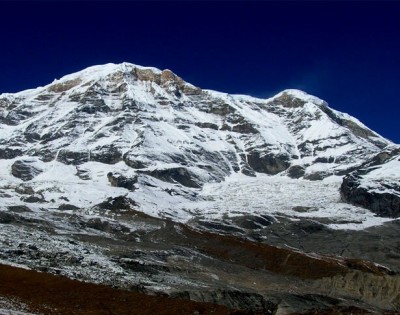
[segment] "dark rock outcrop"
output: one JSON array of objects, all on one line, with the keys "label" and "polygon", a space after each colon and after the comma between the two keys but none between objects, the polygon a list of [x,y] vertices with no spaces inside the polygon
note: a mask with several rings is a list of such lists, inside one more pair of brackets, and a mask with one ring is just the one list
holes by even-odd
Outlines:
[{"label": "dark rock outcrop", "polygon": [[72,164],[73,165],[77,165],[82,164],[89,161],[90,157],[90,152],[88,151],[74,151],[65,149],[61,149],[63,150],[60,150],[57,156],[57,161],[68,165]]},{"label": "dark rock outcrop", "polygon": [[58,210],[77,210],[80,208],[71,204],[61,204],[58,208]]},{"label": "dark rock outcrop", "polygon": [[399,148],[395,148],[381,152],[365,163],[358,169],[352,172],[348,175],[344,177],[340,190],[341,196],[343,200],[366,208],[376,213],[381,216],[388,217],[400,217],[400,174],[393,175],[393,171],[386,174],[382,169],[387,167],[390,162],[390,168],[395,170],[399,169],[400,159]]},{"label": "dark rock outcrop", "polygon": [[120,151],[115,147],[112,145],[108,146],[104,146],[96,149],[90,152],[90,160],[102,163],[109,164],[114,164],[120,162],[122,159],[122,155]]},{"label": "dark rock outcrop", "polygon": [[95,206],[96,207],[100,209],[107,210],[111,210],[114,212],[122,211],[131,210],[136,206],[136,203],[132,200],[123,196],[119,196],[114,198],[111,197]]},{"label": "dark rock outcrop", "polygon": [[21,155],[22,153],[23,152],[19,149],[15,149],[8,147],[2,147],[4,148],[0,148],[0,159],[12,159]]},{"label": "dark rock outcrop", "polygon": [[27,181],[32,179],[43,171],[35,165],[35,161],[31,160],[18,160],[13,163],[11,167],[11,172],[13,176],[22,179],[23,181]]},{"label": "dark rock outcrop", "polygon": [[122,174],[109,172],[107,175],[107,177],[112,187],[120,187],[125,188],[132,191],[135,190],[135,184],[137,183],[138,177],[136,176],[128,178],[123,175]]},{"label": "dark rock outcrop", "polygon": [[22,205],[15,205],[13,206],[8,206],[8,210],[15,213],[23,213],[29,212],[33,211],[26,206]]},{"label": "dark rock outcrop", "polygon": [[0,211],[0,224],[9,224],[13,222],[14,220],[15,222],[15,217],[11,214],[6,212]]},{"label": "dark rock outcrop", "polygon": [[390,185],[382,183],[381,186],[387,192],[380,192],[362,186],[362,176],[358,174],[363,171],[357,171],[345,177],[340,188],[341,196],[343,200],[366,208],[376,213],[381,216],[388,217],[400,217],[400,185],[395,183]]},{"label": "dark rock outcrop", "polygon": [[321,180],[330,175],[325,172],[315,172],[308,174],[304,175],[304,179],[310,180],[312,181],[316,181]]},{"label": "dark rock outcrop", "polygon": [[290,160],[288,156],[282,155],[278,155],[270,154],[264,155],[262,152],[254,151],[247,155],[247,161],[250,167],[254,169],[257,172],[265,173],[270,175],[274,175],[283,171],[287,169],[290,165]]},{"label": "dark rock outcrop", "polygon": [[289,177],[295,179],[303,177],[305,173],[305,168],[303,166],[297,165],[293,165],[295,166],[291,166],[287,171]]},{"label": "dark rock outcrop", "polygon": [[34,194],[36,195],[32,195],[21,197],[21,201],[23,201],[29,203],[46,203],[47,201],[45,200],[43,195],[39,194]]},{"label": "dark rock outcrop", "polygon": [[161,169],[157,169],[150,171],[140,171],[149,175],[164,181],[175,183],[178,183],[184,186],[194,188],[200,188],[201,186],[196,179],[195,175],[186,168],[184,167],[174,167],[176,168]]}]

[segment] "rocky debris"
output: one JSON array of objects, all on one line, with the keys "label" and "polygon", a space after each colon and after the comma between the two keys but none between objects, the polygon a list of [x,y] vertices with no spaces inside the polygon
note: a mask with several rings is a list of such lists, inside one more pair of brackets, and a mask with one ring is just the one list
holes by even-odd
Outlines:
[{"label": "rocky debris", "polygon": [[15,177],[22,179],[24,181],[28,181],[32,179],[39,174],[42,173],[42,169],[40,168],[35,160],[30,160],[27,159],[23,160],[18,160],[13,163],[11,167],[11,174]]},{"label": "rocky debris", "polygon": [[137,176],[131,177],[126,177],[123,175],[119,173],[115,173],[109,172],[107,175],[108,180],[113,187],[121,187],[133,191],[136,189],[135,185],[138,181],[138,177]]}]

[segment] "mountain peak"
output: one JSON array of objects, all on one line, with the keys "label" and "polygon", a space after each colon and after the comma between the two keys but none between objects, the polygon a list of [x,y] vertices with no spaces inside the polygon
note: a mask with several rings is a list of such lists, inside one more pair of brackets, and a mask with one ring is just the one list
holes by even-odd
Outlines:
[{"label": "mountain peak", "polygon": [[[164,89],[168,92],[178,95],[182,93],[196,94],[200,92],[200,89],[188,83],[168,69],[162,70],[152,67],[145,67],[125,62],[120,64],[108,64],[93,66],[78,72],[64,76],[48,85],[43,88],[38,88],[38,90],[45,93],[49,92],[54,93],[63,93],[69,90],[73,93],[84,93],[89,89],[95,89],[100,90],[104,93],[126,93],[132,87],[140,83],[144,84],[148,83],[151,84],[143,89],[148,89],[152,93],[161,92],[157,87]],[[149,86],[154,83],[156,86]]]},{"label": "mountain peak", "polygon": [[147,67],[125,62],[117,64],[111,63],[100,65],[91,66],[77,72],[64,76],[57,81],[69,80],[72,78],[81,77],[85,77],[93,79],[105,77],[113,73],[119,72],[128,73],[135,69],[146,71],[150,71],[156,74],[161,74],[162,70],[154,67]]},{"label": "mountain peak", "polygon": [[286,107],[290,107],[294,108],[301,107],[308,103],[311,103],[317,105],[327,105],[326,102],[315,96],[309,94],[301,90],[295,89],[287,89],[270,98],[273,102]]},{"label": "mountain peak", "polygon": [[104,79],[112,79],[117,74],[122,74],[128,76],[134,75],[135,79],[146,81],[153,81],[160,84],[170,81],[179,82],[183,83],[183,80],[169,69],[160,70],[160,69],[153,67],[147,67],[125,62],[118,64],[111,63],[100,65],[92,66],[71,74],[64,76],[51,84],[58,83],[62,83],[62,82],[80,79],[86,81]]}]

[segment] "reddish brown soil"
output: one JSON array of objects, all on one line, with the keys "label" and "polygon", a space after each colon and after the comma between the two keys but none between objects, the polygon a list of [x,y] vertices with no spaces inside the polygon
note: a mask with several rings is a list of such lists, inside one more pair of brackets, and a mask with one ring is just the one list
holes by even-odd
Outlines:
[{"label": "reddish brown soil", "polygon": [[186,314],[246,314],[246,312],[231,310],[223,306],[169,298],[162,296],[152,296],[141,293],[118,290],[105,286],[80,282],[62,277],[8,266],[0,265],[0,296],[18,299],[28,305],[31,311],[46,314],[66,314],[70,315],[77,314],[135,314],[139,315],[144,314]]},{"label": "reddish brown soil", "polygon": [[340,274],[345,274],[352,270],[359,270],[379,275],[387,274],[387,270],[380,268],[369,262],[361,260],[351,259],[334,258],[321,256],[313,257],[304,253],[287,248],[282,248],[266,244],[253,242],[236,237],[216,234],[208,232],[202,232],[193,230],[182,224],[181,229],[189,239],[195,239],[202,245],[198,248],[208,255],[253,269],[260,270],[267,270],[279,274],[298,277],[305,279],[316,279],[326,277],[331,277]]}]

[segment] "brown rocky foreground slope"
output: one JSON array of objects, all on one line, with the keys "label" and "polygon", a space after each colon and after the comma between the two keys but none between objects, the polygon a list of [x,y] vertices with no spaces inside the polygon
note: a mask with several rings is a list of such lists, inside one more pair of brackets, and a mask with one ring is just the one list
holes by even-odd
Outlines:
[{"label": "brown rocky foreground slope", "polygon": [[[261,311],[232,310],[224,306],[152,295],[116,289],[102,285],[81,282],[63,277],[5,265],[0,265],[0,314],[3,310],[8,314],[115,314],[185,314],[189,315],[222,314],[240,315],[249,314],[265,314]],[[302,314],[316,315],[321,314],[333,315],[340,314],[371,314],[367,311],[356,307],[345,307],[337,306],[329,309],[319,310],[311,310]],[[3,305],[11,305],[10,311]]]},{"label": "brown rocky foreground slope", "polygon": [[[272,314],[369,314],[392,310],[399,298],[399,278],[388,269],[361,259],[351,259],[313,254],[307,254],[291,248],[283,248],[255,242],[241,238],[196,230],[182,224],[167,222],[163,229],[151,233],[152,244],[168,241],[169,246],[191,247],[215,260],[216,266],[204,265],[201,274],[203,278],[209,269],[219,274],[221,285],[236,282],[247,291],[250,285],[270,298],[263,301],[264,306],[245,310],[234,310],[233,304],[227,302],[235,293],[221,290],[220,293],[226,297],[215,298],[212,292],[200,294],[190,290],[178,292],[169,296],[143,293],[117,289],[107,286],[81,282],[63,277],[35,271],[0,265],[0,299],[16,300],[25,304],[30,312],[43,314]],[[197,266],[192,261],[191,266],[180,265],[180,271],[187,273],[190,269],[193,274]],[[234,274],[227,274],[229,265],[236,270]],[[236,299],[244,299],[237,290]],[[300,300],[306,305],[299,306]],[[217,272],[221,268],[226,271]]]},{"label": "brown rocky foreground slope", "polygon": [[178,299],[174,299],[163,296],[153,296],[140,293],[120,290],[105,286],[86,283],[58,276],[4,265],[0,265],[0,298],[20,301],[26,305],[30,312],[42,314],[154,314],[246,314],[249,312],[232,310],[223,306]]}]

